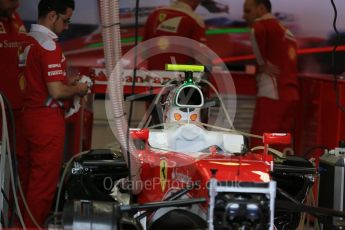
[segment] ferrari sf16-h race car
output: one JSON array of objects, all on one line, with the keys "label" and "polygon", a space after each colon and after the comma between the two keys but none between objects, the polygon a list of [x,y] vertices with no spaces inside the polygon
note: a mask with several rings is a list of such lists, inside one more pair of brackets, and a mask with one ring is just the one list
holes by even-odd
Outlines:
[{"label": "ferrari sf16-h race car", "polygon": [[[168,70],[185,72],[184,81],[174,83],[174,90],[169,90],[162,103],[164,107],[163,116],[164,123],[151,128],[131,129],[130,136],[136,147],[135,153],[131,156],[140,159],[140,181],[131,181],[128,168],[120,153],[104,149],[92,150],[75,159],[71,170],[64,184],[64,202],[62,221],[63,229],[221,229],[296,229],[300,220],[299,206],[304,200],[314,182],[315,168],[309,161],[294,156],[280,157],[278,162],[269,152],[269,144],[290,143],[291,134],[278,134],[264,133],[263,138],[264,149],[250,152],[246,134],[237,131],[209,125],[201,122],[200,110],[205,108],[205,97],[199,83],[208,81],[193,77],[193,71],[203,72],[204,66],[167,65]],[[131,192],[131,186],[138,186],[138,182],[142,192],[134,195]],[[218,98],[220,106],[226,111],[224,103]]]}]

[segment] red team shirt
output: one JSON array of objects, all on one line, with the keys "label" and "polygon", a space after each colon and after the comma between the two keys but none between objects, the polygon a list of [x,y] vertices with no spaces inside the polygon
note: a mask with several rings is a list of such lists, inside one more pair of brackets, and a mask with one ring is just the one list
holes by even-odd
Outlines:
[{"label": "red team shirt", "polygon": [[37,24],[32,25],[30,33],[28,34],[31,41],[31,45],[26,47],[24,52],[27,56],[26,61],[25,75],[26,83],[24,93],[24,107],[28,108],[29,107],[33,108],[46,106],[51,107],[58,107],[63,105],[60,101],[54,100],[50,97],[48,92],[47,83],[57,81],[67,82],[67,79],[65,70],[66,68],[65,58],[62,52],[61,46],[54,41],[58,39],[57,35],[47,28]]},{"label": "red team shirt", "polygon": [[[205,27],[202,18],[195,14],[190,6],[181,2],[175,2],[172,6],[160,8],[151,13],[146,22],[144,30],[143,41],[153,38],[164,36],[178,36],[193,39],[204,44],[206,40],[205,35]],[[176,53],[164,53],[151,57],[148,61],[148,69],[153,70],[160,70],[164,69],[165,64],[173,63],[171,56],[175,59],[177,64],[186,64],[193,63],[194,61],[193,57]],[[157,47],[163,51],[166,49],[167,42],[157,40]]]},{"label": "red team shirt", "polygon": [[13,13],[12,18],[10,19],[4,19],[0,20],[0,86],[0,91],[3,92],[10,102],[12,109],[20,109],[22,105],[22,99],[20,87],[20,84],[22,84],[24,79],[23,75],[18,67],[18,50],[24,40],[24,35],[26,31],[22,21],[17,13]]},{"label": "red team shirt", "polygon": [[252,37],[253,50],[257,60],[258,65],[262,65],[269,62],[278,67],[280,73],[276,76],[269,76],[266,74],[258,74],[257,79],[258,93],[257,97],[265,97],[269,98],[289,101],[294,100],[298,100],[297,81],[297,48],[296,41],[292,33],[286,28],[275,18],[271,14],[267,14],[256,20],[252,28]]},{"label": "red team shirt", "polygon": [[[25,84],[23,96],[23,110],[21,116],[23,123],[23,130],[25,137],[28,150],[25,155],[19,159],[19,167],[21,179],[28,203],[32,213],[38,223],[42,226],[50,211],[58,180],[62,161],[65,131],[65,125],[63,105],[60,101],[53,100],[48,91],[47,83],[60,81],[65,83],[67,80],[65,69],[65,58],[62,52],[60,45],[55,42],[57,35],[47,28],[41,25],[33,24],[31,28],[28,38],[30,45],[26,46],[23,53],[23,57],[25,69]],[[23,218],[27,227],[35,228],[28,214],[24,213]]]},{"label": "red team shirt", "polygon": [[[251,133],[261,135],[265,132],[289,132],[293,134],[293,130],[296,114],[298,96],[297,75],[297,62],[296,41],[292,33],[270,14],[266,14],[253,23],[251,36],[253,47],[253,51],[256,57],[259,66],[271,63],[279,69],[279,74],[272,76],[265,73],[259,72],[256,77],[257,83],[257,97]],[[255,138],[251,138],[251,147],[263,145],[261,140]],[[273,146],[281,150],[286,146]]]}]

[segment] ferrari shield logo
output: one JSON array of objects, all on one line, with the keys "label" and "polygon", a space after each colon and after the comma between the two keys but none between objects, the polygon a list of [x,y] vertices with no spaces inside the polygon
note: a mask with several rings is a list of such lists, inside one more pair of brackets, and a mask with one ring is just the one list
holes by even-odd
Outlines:
[{"label": "ferrari shield logo", "polygon": [[167,15],[164,13],[160,13],[159,16],[159,21],[161,22],[165,19]]},{"label": "ferrari shield logo", "polygon": [[162,191],[164,192],[166,187],[167,181],[167,171],[168,173],[167,161],[165,160],[161,160],[160,163],[160,182]]},{"label": "ferrari shield logo", "polygon": [[297,56],[296,51],[294,47],[290,47],[288,51],[288,54],[291,61],[294,61],[295,60]]},{"label": "ferrari shield logo", "polygon": [[25,78],[23,73],[22,72],[19,76],[19,82],[18,80],[20,90],[23,91],[24,91],[26,87],[26,83]]}]

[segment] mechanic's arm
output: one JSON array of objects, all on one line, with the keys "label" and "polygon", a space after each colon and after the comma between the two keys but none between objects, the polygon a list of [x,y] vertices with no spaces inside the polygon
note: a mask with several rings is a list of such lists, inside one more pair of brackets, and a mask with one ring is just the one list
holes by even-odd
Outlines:
[{"label": "mechanic's arm", "polygon": [[82,77],[78,74],[71,76],[68,77],[68,85],[76,85],[81,78]]},{"label": "mechanic's arm", "polygon": [[54,99],[66,99],[76,95],[83,96],[87,94],[89,88],[88,87],[87,83],[77,83],[74,85],[66,85],[64,84],[60,81],[55,81],[53,82],[48,82],[47,85],[49,93]]}]

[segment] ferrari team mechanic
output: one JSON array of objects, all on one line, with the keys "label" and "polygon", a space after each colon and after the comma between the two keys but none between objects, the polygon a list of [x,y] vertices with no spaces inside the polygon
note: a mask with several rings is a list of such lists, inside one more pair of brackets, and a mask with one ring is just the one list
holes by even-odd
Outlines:
[{"label": "ferrari team mechanic", "polygon": [[[64,107],[64,99],[72,97],[76,95],[84,95],[88,92],[88,87],[86,83],[81,83],[69,84],[66,74],[66,61],[60,46],[56,41],[59,34],[68,28],[74,8],[74,0],[40,0],[38,7],[38,24],[32,24],[29,35],[30,45],[25,48],[24,53],[26,55],[25,76],[25,87],[23,97],[23,110],[22,114],[24,134],[27,142],[28,150],[26,157],[19,162],[19,166],[25,174],[23,176],[22,182],[28,205],[32,213],[38,224],[42,226],[51,209],[54,196],[56,189],[62,162],[65,132]],[[27,227],[35,227],[32,222],[27,213],[24,213],[24,221]]]},{"label": "ferrari team mechanic", "polygon": [[[23,154],[25,148],[24,144],[20,117],[22,106],[22,96],[20,88],[23,84],[24,75],[22,71],[19,67],[19,59],[18,55],[20,52],[20,48],[25,39],[26,30],[20,17],[15,11],[18,6],[18,0],[0,0],[0,90],[6,97],[9,101],[15,120],[16,142],[17,154]],[[2,123],[0,121],[0,129]],[[1,121],[1,114],[0,119]]]},{"label": "ferrari team mechanic", "polygon": [[160,37],[157,40],[157,47],[159,55],[155,55],[147,60],[147,69],[152,70],[164,70],[166,64],[172,63],[183,64],[194,64],[193,53],[187,55],[169,52],[170,53],[165,53],[166,49],[174,50],[168,47],[170,44],[168,36],[178,36],[193,39],[201,43],[205,43],[206,40],[205,35],[205,27],[203,19],[198,15],[194,11],[200,3],[200,0],[178,0],[170,6],[157,9],[150,14],[145,24],[144,30],[143,41]]},{"label": "ferrari team mechanic", "polygon": [[[296,113],[298,96],[297,71],[297,47],[294,35],[275,18],[271,13],[271,2],[268,0],[245,0],[243,10],[243,17],[251,27],[251,35],[253,50],[257,60],[258,68],[256,79],[257,81],[257,93],[256,106],[253,120],[252,131],[253,134],[261,135],[265,132],[288,132],[293,134],[293,130]],[[262,140],[258,139],[252,138],[251,143],[251,147],[262,145]]]}]

